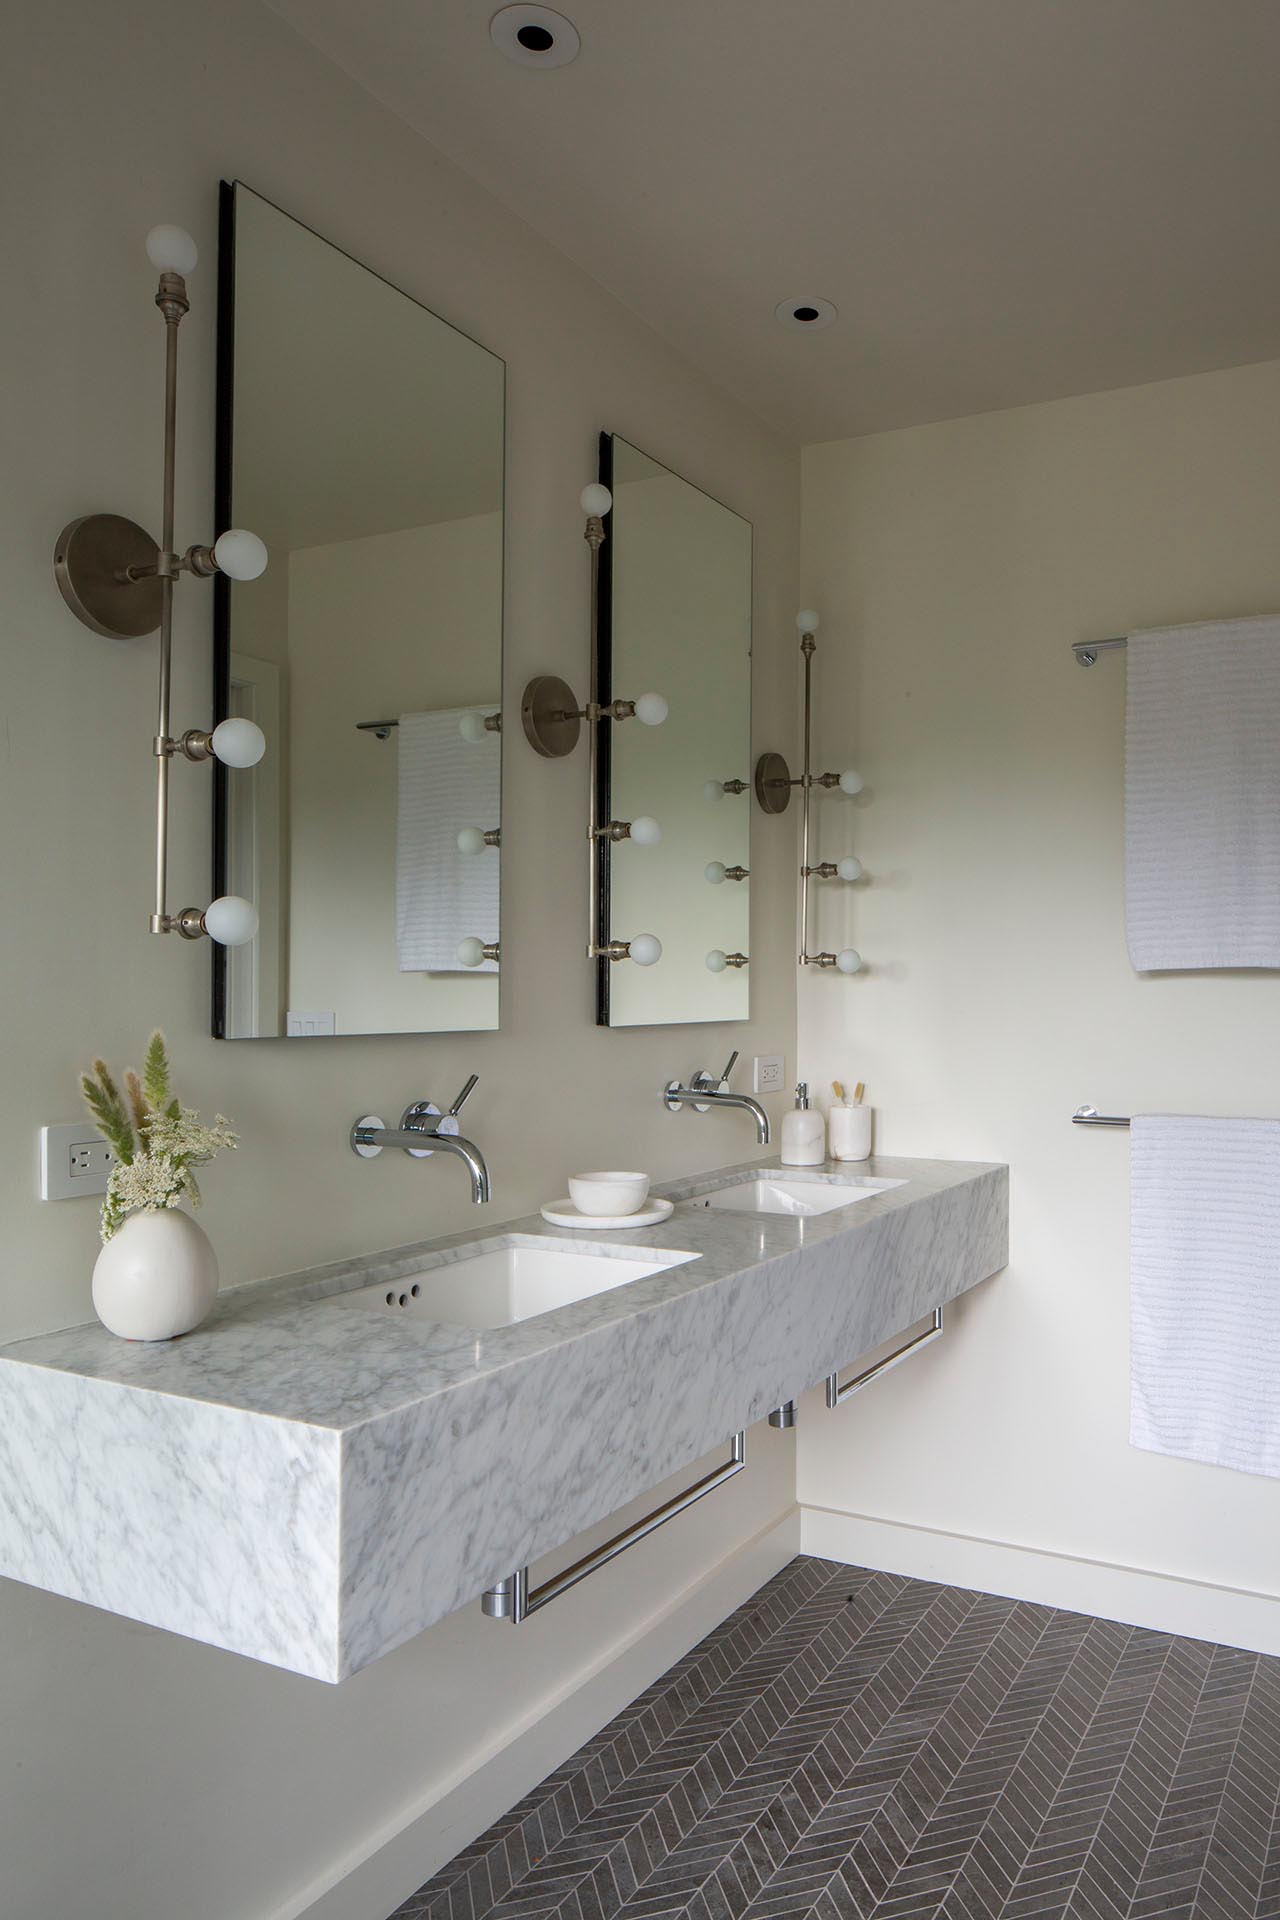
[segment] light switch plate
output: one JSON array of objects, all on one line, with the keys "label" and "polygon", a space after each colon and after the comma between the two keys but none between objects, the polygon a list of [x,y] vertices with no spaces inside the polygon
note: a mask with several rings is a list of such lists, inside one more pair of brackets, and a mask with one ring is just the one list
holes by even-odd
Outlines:
[{"label": "light switch plate", "polygon": [[753,1058],[753,1094],[764,1094],[782,1092],[784,1085],[785,1061],[784,1055],[761,1055]]},{"label": "light switch plate", "polygon": [[286,1037],[323,1037],[336,1035],[336,1013],[332,1011],[309,1011],[289,1009],[286,1015]]},{"label": "light switch plate", "polygon": [[116,1164],[116,1157],[89,1119],[72,1123],[50,1124],[40,1128],[39,1191],[41,1199],[58,1200],[105,1194],[110,1174]]}]

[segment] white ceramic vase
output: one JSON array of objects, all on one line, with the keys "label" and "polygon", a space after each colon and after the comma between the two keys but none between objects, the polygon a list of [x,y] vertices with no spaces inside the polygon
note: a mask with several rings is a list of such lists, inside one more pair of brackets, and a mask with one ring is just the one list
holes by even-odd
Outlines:
[{"label": "white ceramic vase", "polygon": [[104,1326],[121,1338],[140,1341],[166,1340],[196,1328],[210,1312],[218,1290],[219,1273],[216,1255],[203,1229],[179,1208],[133,1212],[102,1249],[95,1264],[92,1286],[93,1305]]}]

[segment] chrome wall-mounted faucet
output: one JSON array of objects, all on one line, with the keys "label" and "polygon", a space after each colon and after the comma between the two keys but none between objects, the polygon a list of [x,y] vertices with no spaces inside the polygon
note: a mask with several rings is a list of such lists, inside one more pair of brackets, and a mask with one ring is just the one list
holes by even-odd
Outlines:
[{"label": "chrome wall-mounted faucet", "polygon": [[739,1056],[736,1049],[731,1055],[721,1076],[715,1076],[705,1069],[698,1070],[692,1077],[688,1086],[684,1086],[677,1080],[670,1081],[663,1090],[662,1099],[668,1111],[676,1113],[682,1105],[692,1105],[697,1111],[704,1112],[713,1106],[739,1108],[750,1113],[755,1121],[758,1143],[765,1146],[771,1140],[771,1129],[768,1115],[758,1101],[747,1095],[734,1093],[728,1090],[727,1082]]},{"label": "chrome wall-mounted faucet", "polygon": [[479,1080],[472,1074],[446,1114],[428,1099],[414,1102],[404,1111],[399,1129],[389,1129],[378,1115],[366,1115],[354,1121],[349,1137],[352,1150],[361,1158],[374,1158],[385,1148],[399,1148],[415,1158],[426,1158],[439,1149],[463,1158],[470,1174],[473,1204],[488,1203],[492,1192],[488,1168],[481,1149],[458,1132],[457,1117]]}]

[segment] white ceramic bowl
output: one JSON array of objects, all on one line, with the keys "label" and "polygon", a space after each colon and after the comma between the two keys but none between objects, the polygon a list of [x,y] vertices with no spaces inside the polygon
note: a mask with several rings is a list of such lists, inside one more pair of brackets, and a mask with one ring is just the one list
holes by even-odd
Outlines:
[{"label": "white ceramic bowl", "polygon": [[580,1213],[596,1216],[626,1216],[640,1209],[647,1198],[650,1182],[648,1174],[622,1171],[597,1171],[570,1177],[568,1182],[570,1198]]}]

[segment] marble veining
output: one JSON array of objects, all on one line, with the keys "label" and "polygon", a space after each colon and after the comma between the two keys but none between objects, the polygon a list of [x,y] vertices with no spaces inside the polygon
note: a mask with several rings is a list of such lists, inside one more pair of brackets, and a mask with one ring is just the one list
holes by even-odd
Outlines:
[{"label": "marble veining", "polygon": [[[715,1212],[697,1204],[699,1194],[776,1169],[776,1160],[723,1169],[661,1188],[676,1209],[656,1228],[585,1235],[554,1229],[535,1216],[230,1290],[201,1330],[164,1346],[127,1345],[91,1324],[0,1348],[0,1572],[296,1671],[337,1680],[390,1650],[516,1567],[552,1550],[824,1377],[1001,1268],[1007,1255],[1007,1171],[999,1166],[883,1159],[805,1171],[836,1183],[888,1177],[905,1183],[828,1215],[801,1217]],[[343,1303],[342,1295],[510,1245],[557,1246],[635,1260],[667,1247],[699,1258],[513,1325],[479,1333],[410,1314],[376,1315]]]}]

